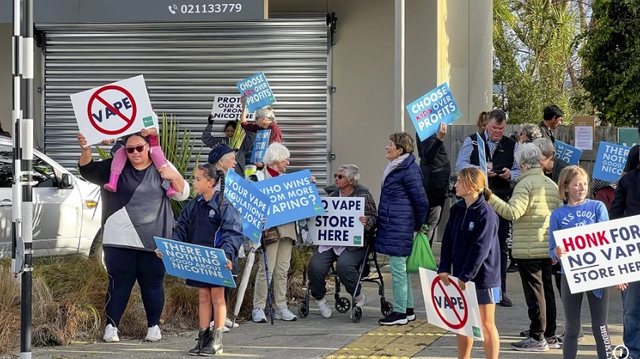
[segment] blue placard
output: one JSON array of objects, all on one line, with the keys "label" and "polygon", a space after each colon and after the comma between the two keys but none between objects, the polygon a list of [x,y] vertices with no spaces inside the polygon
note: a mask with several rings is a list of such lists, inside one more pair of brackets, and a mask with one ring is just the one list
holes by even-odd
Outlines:
[{"label": "blue placard", "polygon": [[605,142],[600,142],[593,172],[593,178],[603,180],[603,181],[614,182],[618,180],[622,175],[630,148],[626,146]]},{"label": "blue placard", "polygon": [[486,159],[486,150],[485,143],[481,135],[476,132],[477,144],[478,148],[479,162],[479,166],[481,170],[485,175],[485,184],[488,189],[489,184],[488,181],[488,171]]},{"label": "blue placard", "polygon": [[252,163],[256,163],[263,162],[264,154],[269,144],[270,135],[271,131],[270,129],[265,129],[261,130],[257,130],[256,137],[254,142],[253,149],[250,161]]},{"label": "blue placard", "polygon": [[258,72],[247,78],[242,80],[237,83],[237,88],[241,95],[246,96],[246,103],[248,112],[253,112],[261,108],[272,104],[276,102],[275,97],[263,72]]},{"label": "blue placard", "polygon": [[580,158],[583,151],[575,147],[569,145],[559,140],[555,140],[555,144],[554,144],[556,152],[555,157],[565,162],[570,165],[579,165]]},{"label": "blue placard", "polygon": [[220,286],[235,288],[236,284],[234,280],[231,272],[226,266],[226,259],[224,251],[221,249],[192,244],[159,237],[154,237],[157,248],[162,254],[162,259],[167,273],[176,277],[194,280]]},{"label": "blue placard", "polygon": [[419,136],[422,141],[437,132],[439,125],[443,122],[449,124],[453,122],[461,116],[459,109],[447,83],[443,83],[431,91],[420,97],[406,106],[408,112]]},{"label": "blue placard", "polygon": [[284,174],[277,177],[255,183],[255,186],[264,194],[270,197],[271,205],[267,217],[267,222],[264,228],[270,228],[279,225],[292,222],[296,220],[308,218],[323,214],[324,210],[322,202],[316,187],[311,181],[311,174],[310,170],[303,170],[290,174]]},{"label": "blue placard", "polygon": [[225,178],[225,185],[224,196],[234,208],[238,210],[242,218],[242,228],[244,236],[257,244],[260,243],[261,234],[264,227],[262,219],[267,217],[267,213],[270,206],[270,202],[269,197],[260,192],[253,184],[240,176],[235,171],[229,170]]}]

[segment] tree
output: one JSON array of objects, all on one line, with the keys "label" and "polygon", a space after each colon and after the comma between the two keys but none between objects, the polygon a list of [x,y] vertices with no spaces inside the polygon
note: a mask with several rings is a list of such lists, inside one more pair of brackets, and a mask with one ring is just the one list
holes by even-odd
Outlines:
[{"label": "tree", "polygon": [[600,118],[618,126],[634,126],[640,117],[640,62],[640,22],[638,18],[640,14],[640,0],[596,0],[593,5],[592,14],[594,20],[586,36],[586,42],[580,53],[583,60],[584,74],[580,80],[587,93],[587,97],[600,113]]},{"label": "tree", "polygon": [[579,85],[576,79],[579,65],[576,61],[577,36],[580,32],[581,23],[586,23],[585,1],[577,3],[567,0],[562,1],[548,0],[494,0],[493,40],[494,46],[494,83],[501,85],[506,95],[494,99],[494,104],[508,112],[510,122],[515,123],[537,122],[541,117],[543,108],[550,103],[555,103],[565,110],[565,116],[569,117],[574,110],[570,105],[570,100]]}]

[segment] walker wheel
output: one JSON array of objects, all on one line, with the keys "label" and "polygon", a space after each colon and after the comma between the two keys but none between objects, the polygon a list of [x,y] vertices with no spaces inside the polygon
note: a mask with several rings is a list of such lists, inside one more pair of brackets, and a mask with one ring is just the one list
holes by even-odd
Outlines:
[{"label": "walker wheel", "polygon": [[350,309],[351,305],[350,301],[345,297],[339,297],[336,301],[335,306],[336,310],[341,313],[345,313]]},{"label": "walker wheel", "polygon": [[359,323],[362,317],[363,311],[362,313],[362,308],[358,306],[354,306],[352,309],[352,321],[355,323]]},{"label": "walker wheel", "polygon": [[305,318],[307,317],[309,313],[309,309],[307,303],[303,301],[303,302],[300,303],[298,310],[298,316],[301,318]]},{"label": "walker wheel", "polygon": [[393,308],[392,307],[392,303],[388,301],[384,300],[381,303],[381,311],[382,315],[386,318],[389,314],[391,314]]}]

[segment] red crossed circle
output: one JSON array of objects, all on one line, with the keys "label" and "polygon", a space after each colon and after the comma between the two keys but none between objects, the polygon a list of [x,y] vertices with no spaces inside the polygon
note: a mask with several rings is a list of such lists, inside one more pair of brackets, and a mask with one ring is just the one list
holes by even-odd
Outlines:
[{"label": "red crossed circle", "polygon": [[[456,310],[442,283],[440,277],[436,277],[433,282],[431,286],[432,302],[436,313],[444,323],[448,326],[453,329],[459,329],[465,326],[467,322],[469,314],[468,311],[468,307],[466,299],[460,287],[452,280],[450,282],[459,293],[462,299],[464,308],[462,315]],[[458,323],[451,322],[446,319],[444,315],[440,311],[440,309],[435,300],[435,290],[436,286],[442,290],[444,298],[458,320]]]},{"label": "red crossed circle", "polygon": [[[130,92],[121,86],[115,85],[107,85],[102,87],[93,93],[88,101],[87,110],[88,117],[91,124],[97,131],[109,135],[118,135],[124,132],[133,125],[137,114],[137,106],[134,98]],[[109,110],[119,117],[124,121],[124,125],[120,128],[112,130],[106,129],[100,126],[94,119],[92,109],[93,105],[96,100],[104,105]],[[129,99],[132,106],[132,110],[131,117],[129,118],[123,114],[110,103],[100,96],[102,93],[109,90],[114,90],[122,93]]]}]

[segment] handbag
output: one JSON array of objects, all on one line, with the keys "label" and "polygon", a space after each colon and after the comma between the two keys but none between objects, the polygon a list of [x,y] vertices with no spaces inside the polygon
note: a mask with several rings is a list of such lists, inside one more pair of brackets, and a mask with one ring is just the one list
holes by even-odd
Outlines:
[{"label": "handbag", "polygon": [[264,231],[262,235],[263,242],[265,246],[271,244],[276,243],[279,239],[280,241],[280,233],[277,227],[273,227]]},{"label": "handbag", "polygon": [[432,270],[436,270],[437,268],[436,262],[434,257],[426,234],[422,232],[417,232],[414,238],[411,255],[407,258],[406,267],[408,273],[417,273],[420,267],[426,268]]}]

